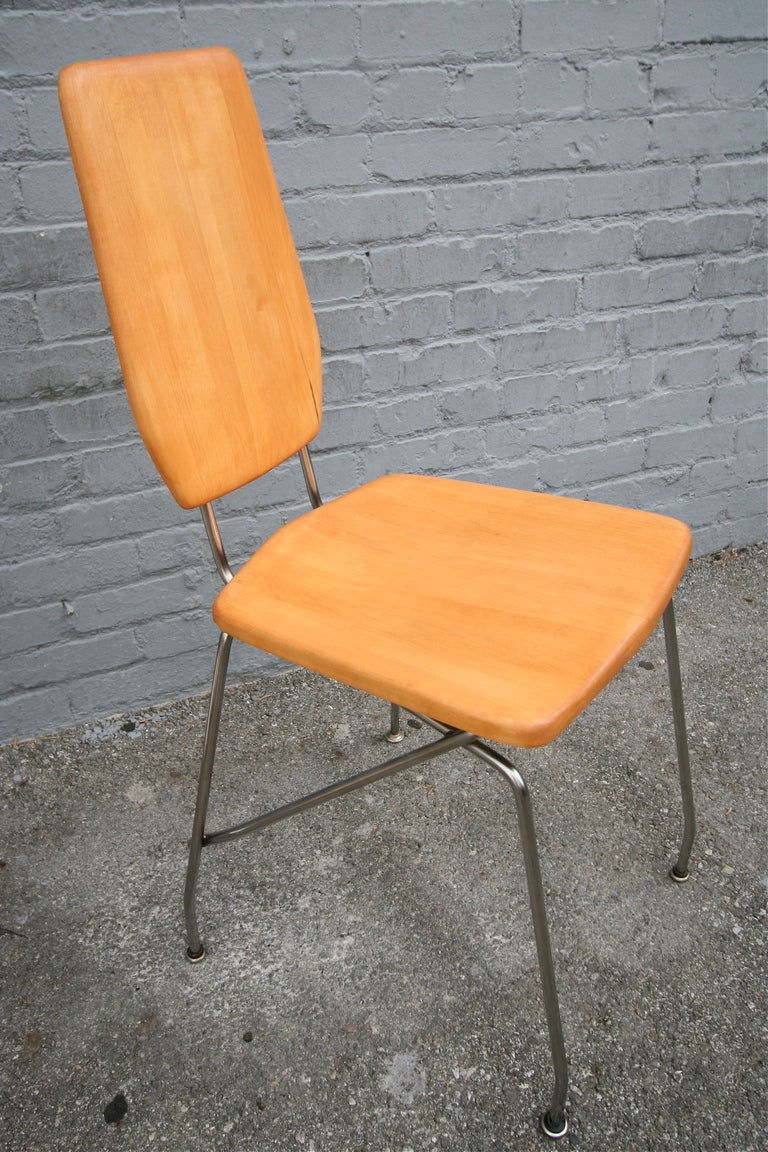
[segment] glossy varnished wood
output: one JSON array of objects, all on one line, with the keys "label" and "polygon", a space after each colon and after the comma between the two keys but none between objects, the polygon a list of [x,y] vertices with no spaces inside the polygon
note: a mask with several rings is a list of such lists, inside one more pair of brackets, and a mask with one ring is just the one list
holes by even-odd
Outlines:
[{"label": "glossy varnished wood", "polygon": [[224,48],[79,63],[63,70],[58,87],[63,115],[124,378],[138,427],[158,468],[179,503],[188,508],[208,501],[263,473],[307,443],[319,429],[321,397],[319,342],[311,308],[245,75],[235,56]]},{"label": "glossy varnished wood", "polygon": [[583,709],[649,636],[669,600],[690,554],[690,532],[683,524],[665,517],[622,508],[436,478],[391,475],[298,518],[271,538],[220,593],[213,612],[222,630],[270,652],[483,737],[523,747],[548,743]]}]

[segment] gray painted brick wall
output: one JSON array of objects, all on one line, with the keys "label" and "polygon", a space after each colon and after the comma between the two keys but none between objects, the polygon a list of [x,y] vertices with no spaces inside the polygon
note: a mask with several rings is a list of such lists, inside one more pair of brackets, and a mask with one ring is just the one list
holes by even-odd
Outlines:
[{"label": "gray painted brick wall", "polygon": [[[326,417],[316,447],[317,473],[327,496],[393,469],[421,470],[656,509],[690,522],[699,552],[765,538],[766,464],[766,43],[765,0],[330,0],[253,2],[196,0],[16,0],[0,10],[0,509],[0,740],[21,737],[207,688],[215,633],[208,610],[216,585],[198,518],[175,507],[138,441],[122,388],[58,110],[54,84],[59,68],[76,59],[223,42],[239,53],[251,82],[317,311],[326,355]],[[291,463],[222,503],[223,531],[234,561],[305,505],[297,466]],[[240,648],[233,660],[236,676],[269,666],[259,654]]]}]

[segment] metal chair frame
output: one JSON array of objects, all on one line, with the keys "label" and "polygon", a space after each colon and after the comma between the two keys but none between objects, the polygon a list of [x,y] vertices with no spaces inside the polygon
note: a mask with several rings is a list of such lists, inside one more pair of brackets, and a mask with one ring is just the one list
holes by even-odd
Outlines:
[{"label": "metal chair frame", "polygon": [[[204,959],[206,952],[199,933],[196,909],[196,887],[202,848],[230,841],[461,747],[498,772],[511,785],[515,798],[555,1081],[549,1108],[541,1117],[543,1133],[556,1140],[568,1132],[566,1109],[568,1071],[530,793],[523,776],[509,760],[469,732],[458,730],[417,712],[410,713],[440,734],[435,741],[229,828],[208,832],[205,826],[232,637],[222,631],[218,643],[209,706],[184,893],[184,907],[187,936],[187,958],[194,963]],[[665,642],[683,809],[683,834],[678,857],[668,874],[679,883],[689,878],[688,864],[696,827],[674,610],[671,598],[663,614]],[[200,508],[218,574],[225,584],[233,578],[212,506],[209,502]],[[305,447],[298,453],[311,507],[318,508],[322,502],[309,450]],[[394,744],[402,739],[399,705],[391,704],[388,740]]]}]

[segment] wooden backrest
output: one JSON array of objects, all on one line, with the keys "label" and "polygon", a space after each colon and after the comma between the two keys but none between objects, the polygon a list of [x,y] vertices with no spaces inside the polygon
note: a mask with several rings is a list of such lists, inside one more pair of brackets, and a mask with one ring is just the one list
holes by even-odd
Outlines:
[{"label": "wooden backrest", "polygon": [[320,349],[314,317],[244,72],[236,57],[226,48],[212,48],[73,64],[58,78],[61,107],[122,370],[137,426],[156,465],[180,505],[189,508],[205,503],[268,471],[310,441],[319,430],[321,403]]}]

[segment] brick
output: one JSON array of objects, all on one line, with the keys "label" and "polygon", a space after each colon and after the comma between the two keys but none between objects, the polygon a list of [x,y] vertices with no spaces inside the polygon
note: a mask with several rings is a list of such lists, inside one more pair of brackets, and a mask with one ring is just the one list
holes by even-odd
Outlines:
[{"label": "brick", "polygon": [[561,379],[559,394],[562,403],[574,403],[625,395],[630,391],[631,367],[628,363],[624,362],[620,364],[602,368],[581,368],[564,373]]},{"label": "brick", "polygon": [[76,604],[78,597],[87,592],[134,579],[138,573],[136,551],[130,541],[122,541],[90,549],[85,556],[75,550],[58,551],[55,555],[37,556],[0,568],[0,588],[3,602],[19,608],[40,604],[59,603],[64,599]]},{"label": "brick", "polygon": [[520,421],[511,422],[507,419],[489,426],[485,432],[485,441],[489,455],[493,458],[501,460],[514,460],[522,458],[527,454],[528,446]]},{"label": "brick", "polygon": [[703,205],[715,205],[738,204],[765,199],[765,190],[768,185],[768,162],[763,158],[755,160],[739,161],[701,167],[696,201]]},{"label": "brick", "polygon": [[355,404],[330,408],[326,408],[321,429],[315,442],[319,450],[331,449],[359,444],[367,444],[376,438],[374,434],[376,419],[375,410],[368,404]]},{"label": "brick", "polygon": [[416,472],[444,475],[454,470],[474,464],[478,453],[477,430],[457,428],[446,432],[400,440],[393,443],[373,445],[364,456],[363,479],[367,481],[382,475],[400,472]]},{"label": "brick", "polygon": [[27,295],[15,295],[13,296],[0,296],[0,348],[10,348],[40,341],[40,330],[31,297]]},{"label": "brick", "polygon": [[137,493],[69,505],[56,513],[63,544],[68,547],[118,540],[128,542],[128,537],[146,532],[150,528],[155,530],[184,523],[185,514],[175,503],[165,487],[158,487],[143,493]]},{"label": "brick", "polygon": [[682,344],[710,342],[716,340],[723,334],[726,323],[726,309],[719,303],[683,305],[673,308],[630,314],[623,319],[623,332],[630,352],[644,351],[653,348],[664,348]]},{"label": "brick", "polygon": [[[138,561],[138,576],[153,576],[169,572],[177,572],[188,569],[204,569],[210,572],[212,596],[218,591],[217,578],[200,518],[196,516],[190,520],[188,512],[186,523],[157,531],[148,531],[145,535],[135,538],[134,543]],[[222,514],[220,521],[227,551],[230,552],[230,534],[224,522],[224,505],[219,505],[216,510]]]},{"label": "brick", "polygon": [[726,333],[730,336],[752,336],[765,334],[768,321],[764,299],[746,301],[728,302],[726,309],[727,316]]},{"label": "brick", "polygon": [[0,95],[0,155],[12,154],[18,147],[20,140],[19,122],[17,115],[15,99],[12,93],[3,91]]},{"label": "brick", "polygon": [[765,293],[768,288],[768,269],[764,256],[752,256],[744,259],[724,260],[712,260],[705,263],[698,286],[699,297],[703,298],[754,293]]},{"label": "brick", "polygon": [[322,346],[330,351],[362,348],[444,334],[447,330],[450,311],[450,296],[435,293],[393,302],[384,309],[380,305],[364,304],[319,311],[317,316]]},{"label": "brick", "polygon": [[458,382],[468,382],[486,378],[493,372],[495,359],[491,349],[476,339],[429,345],[405,353],[400,359],[397,382],[404,389],[427,387],[437,387]]},{"label": "brick", "polygon": [[3,17],[3,54],[0,60],[0,76],[55,77],[65,61],[116,56],[116,44],[123,55],[175,49],[182,45],[182,31],[178,10],[170,8],[124,11],[103,9],[82,14],[53,10],[43,10],[32,12],[4,12]]},{"label": "brick", "polygon": [[288,141],[274,141],[268,146],[279,187],[284,191],[292,191],[366,184],[369,178],[367,166],[368,141],[366,136],[358,134],[352,136],[312,138]]},{"label": "brick", "polygon": [[535,331],[524,331],[499,337],[498,343],[498,361],[501,371],[511,371],[583,362],[590,362],[611,356],[615,351],[619,325],[615,321],[597,320],[578,325],[574,324],[555,326]]},{"label": "brick", "polygon": [[18,173],[16,165],[0,165],[0,225],[12,225],[16,223],[18,216],[21,195],[18,185]]},{"label": "brick", "polygon": [[267,137],[274,133],[288,131],[295,127],[299,111],[299,96],[298,87],[290,76],[272,73],[267,77],[257,76],[250,80],[250,88],[262,129]]},{"label": "brick", "polygon": [[641,164],[646,158],[650,128],[643,118],[635,118],[622,121],[592,120],[559,121],[524,127],[520,132],[517,151],[518,167],[524,171],[531,170],[564,169],[582,167],[601,167],[606,165]]},{"label": "brick", "polygon": [[634,230],[631,225],[618,223],[595,227],[573,225],[568,228],[526,232],[519,236],[516,271],[522,275],[535,271],[560,271],[605,265],[623,264],[632,254],[634,247]]},{"label": "brick", "polygon": [[369,78],[358,72],[321,72],[303,77],[300,83],[302,106],[310,121],[323,127],[358,127],[368,118],[372,97],[372,86]]},{"label": "brick", "polygon": [[732,383],[720,383],[715,387],[712,397],[711,411],[713,421],[726,421],[735,418],[748,417],[765,410],[766,400],[764,381],[747,378],[738,379]]},{"label": "brick", "polygon": [[456,185],[441,185],[434,191],[434,212],[438,229],[442,232],[475,230],[480,225],[485,229],[560,220],[564,217],[568,185],[566,179],[559,177],[536,177]]},{"label": "brick", "polygon": [[318,193],[297,201],[288,200],[286,207],[295,241],[299,246],[308,248],[349,243],[362,243],[418,236],[426,231],[430,222],[430,215],[426,191],[421,190],[405,190],[330,195]]},{"label": "brick", "polygon": [[692,462],[701,459],[728,455],[733,452],[734,442],[734,430],[731,424],[716,426],[704,424],[702,425],[654,433],[647,438],[645,463],[647,467],[654,467],[681,462]]},{"label": "brick", "polygon": [[155,620],[148,624],[137,627],[135,633],[139,649],[144,660],[149,661],[161,660],[196,652],[200,654],[206,650],[212,650],[215,637],[209,613],[193,611],[182,613],[178,618]]},{"label": "brick", "polygon": [[404,123],[408,122],[439,123],[451,118],[449,106],[449,84],[447,72],[443,69],[425,67],[398,69],[381,80],[376,86],[374,93],[380,119],[386,123]]},{"label": "brick", "polygon": [[201,607],[201,598],[199,587],[190,585],[188,574],[176,573],[154,578],[146,578],[135,584],[125,584],[120,587],[107,588],[80,596],[73,600],[75,611],[73,619],[78,634],[87,634],[105,629],[116,629],[128,627],[162,616]]},{"label": "brick", "polygon": [[[3,515],[3,529],[0,533],[0,563],[10,563],[17,564],[28,559],[55,552],[60,548],[61,540],[59,528],[49,508],[15,515],[7,514]],[[14,605],[14,599],[8,598],[7,606]]]},{"label": "brick", "polygon": [[578,484],[592,484],[607,479],[637,472],[643,463],[644,447],[642,439],[636,438],[609,444],[597,444],[545,456],[540,462],[540,475],[544,485],[557,491]]},{"label": "brick", "polygon": [[516,22],[509,4],[498,0],[469,0],[465,2],[433,2],[421,3],[382,3],[362,5],[360,10],[362,55],[365,60],[391,60],[403,61],[425,58],[431,61],[444,55],[464,59],[473,59],[491,54],[507,54],[516,44]]},{"label": "brick", "polygon": [[634,356],[630,367],[629,392],[644,394],[652,388],[664,391],[689,388],[692,381],[697,385],[711,384],[717,381],[719,374],[718,351],[714,348],[695,347],[690,349],[653,352],[650,356]]},{"label": "brick", "polygon": [[643,432],[648,433],[681,425],[685,426],[702,422],[707,416],[712,393],[709,387],[692,387],[681,392],[652,393],[636,398],[617,401],[606,408],[606,436],[611,439]]},{"label": "brick", "polygon": [[[176,656],[153,661],[150,682],[146,662],[139,661],[127,668],[109,671],[96,676],[83,678],[69,687],[70,706],[74,715],[88,718],[109,717],[120,715],[146,707],[151,707],[179,697],[185,690],[184,674],[189,677],[189,694],[201,694],[210,690],[212,659],[210,649],[200,652],[190,653],[182,664]],[[256,650],[244,645],[235,645],[238,666],[247,657],[253,658]]]},{"label": "brick", "polygon": [[508,263],[505,237],[480,237],[474,239],[435,241],[373,249],[370,254],[372,288],[386,291],[414,289],[471,282],[504,272]]},{"label": "brick", "polygon": [[568,215],[578,218],[622,215],[640,210],[644,212],[685,207],[691,203],[693,194],[693,174],[687,166],[642,169],[633,171],[589,173],[574,175],[568,209]]},{"label": "brick", "polygon": [[538,466],[536,462],[523,460],[512,463],[506,463],[501,466],[483,470],[478,475],[470,472],[458,473],[457,478],[484,482],[492,485],[527,491],[533,491],[539,487]]},{"label": "brick", "polygon": [[439,425],[436,397],[432,395],[412,395],[408,397],[378,406],[376,414],[380,433],[386,437],[409,435],[430,431]]},{"label": "brick", "polygon": [[766,75],[766,57],[765,52],[763,48],[718,54],[715,58],[715,95],[721,101],[753,101],[765,96],[767,82]]},{"label": "brick", "polygon": [[768,340],[756,340],[752,343],[744,359],[744,369],[749,372],[764,375],[768,374]]},{"label": "brick", "polygon": [[302,267],[309,294],[313,303],[319,303],[342,299],[346,300],[361,296],[365,291],[368,278],[365,260],[360,255],[350,255],[308,258],[302,259]]},{"label": "brick", "polygon": [[184,30],[190,46],[203,46],[214,43],[227,45],[238,54],[246,68],[256,68],[270,71],[277,67],[293,69],[305,66],[340,65],[352,64],[357,55],[355,9],[347,4],[306,2],[286,4],[281,3],[186,5],[184,13]]},{"label": "brick", "polygon": [[456,342],[449,342],[367,354],[365,361],[367,390],[377,394],[425,388],[438,388],[457,383],[467,384],[473,381],[486,378],[494,371],[495,359],[489,347],[476,338]]},{"label": "brick", "polygon": [[513,118],[518,108],[521,80],[520,68],[517,64],[497,64],[475,65],[465,68],[451,87],[450,102],[453,113],[459,120],[476,118],[491,119],[506,123]]},{"label": "brick", "polygon": [[587,73],[585,68],[577,68],[567,60],[526,62],[523,67],[523,89],[521,101],[521,111],[526,117],[551,113],[558,116],[573,116],[583,111],[586,98]]},{"label": "brick", "polygon": [[131,633],[104,634],[88,640],[72,640],[17,655],[13,661],[6,661],[4,665],[6,672],[0,679],[0,692],[12,692],[37,688],[129,664],[138,658],[139,652],[135,639]]},{"label": "brick", "polygon": [[591,93],[590,102],[592,109],[598,113],[609,114],[621,111],[643,111],[649,108],[651,99],[650,95],[648,69],[635,59],[627,58],[596,63],[590,70]]},{"label": "brick", "polygon": [[425,128],[376,134],[372,140],[372,170],[374,174],[398,181],[419,179],[506,173],[511,168],[514,151],[514,140],[511,132],[501,127],[469,128]]},{"label": "brick", "polygon": [[[605,431],[605,412],[602,405],[589,405],[570,410],[524,418],[517,422],[527,449],[546,452],[566,450],[578,445],[591,444],[604,439]],[[502,456],[502,452],[497,452],[494,439],[489,431],[488,440],[488,449],[492,454]]]},{"label": "brick", "polygon": [[6,657],[16,653],[31,651],[44,645],[58,642],[73,634],[71,621],[63,602],[58,602],[5,613],[0,618],[0,650]]},{"label": "brick", "polygon": [[0,290],[10,290],[52,284],[58,285],[86,279],[95,279],[96,271],[89,238],[84,224],[39,229],[23,228],[8,230],[3,234],[3,260],[0,266]]},{"label": "brick", "polygon": [[0,475],[2,486],[1,500],[4,508],[13,512],[30,509],[47,508],[64,503],[83,493],[79,458],[72,456],[58,456],[52,458],[18,462],[6,466]]},{"label": "brick", "polygon": [[563,53],[579,49],[629,49],[648,48],[657,44],[657,9],[653,0],[527,0],[522,9],[522,52]]},{"label": "brick", "polygon": [[323,366],[323,383],[324,393],[329,401],[354,399],[361,396],[365,390],[364,361],[362,357],[325,358]]},{"label": "brick", "polygon": [[54,442],[70,445],[80,445],[95,442],[102,443],[108,440],[136,435],[135,425],[125,393],[122,388],[118,391],[91,395],[79,400],[59,402],[48,406],[47,415]]},{"label": "brick", "polygon": [[685,107],[701,107],[711,103],[714,76],[710,59],[706,56],[676,55],[660,59],[654,66],[652,73],[652,86],[654,106],[661,110]]},{"label": "brick", "polygon": [[55,87],[32,88],[24,94],[24,103],[29,141],[35,152],[44,156],[54,153],[66,155],[68,147],[56,89]]},{"label": "brick", "polygon": [[525,413],[543,412],[550,406],[561,406],[568,403],[568,388],[564,381],[565,374],[560,371],[511,378],[504,381],[502,385],[502,414],[516,417]]},{"label": "brick", "polygon": [[697,269],[693,262],[658,265],[650,268],[632,267],[588,274],[584,279],[583,304],[586,309],[597,310],[651,305],[666,302],[683,300],[692,295]]},{"label": "brick", "polygon": [[58,685],[33,692],[26,692],[7,697],[0,702],[0,743],[9,742],[15,738],[24,738],[28,736],[71,726],[75,721],[70,702],[68,685]]},{"label": "brick", "polygon": [[117,382],[120,378],[113,341],[110,337],[86,341],[75,341],[43,347],[31,346],[22,350],[0,351],[0,378],[4,400],[48,399],[89,389],[101,389]]},{"label": "brick", "polygon": [[83,219],[83,211],[77,185],[71,163],[67,160],[38,163],[21,168],[19,178],[26,219],[44,222],[74,222]]},{"label": "brick", "polygon": [[704,6],[695,0],[666,0],[663,29],[666,42],[688,42],[729,41],[744,39],[760,39],[766,37],[766,19],[765,8],[761,0],[708,0]]},{"label": "brick", "polygon": [[109,331],[109,323],[100,284],[88,284],[83,286],[42,289],[35,295],[41,331],[45,340],[56,340],[76,335],[83,336],[98,335]]},{"label": "brick", "polygon": [[740,421],[737,427],[735,450],[737,454],[746,453],[758,453],[764,460],[766,451],[765,420],[765,412],[752,418]]},{"label": "brick", "polygon": [[84,495],[88,497],[101,497],[145,490],[156,482],[157,472],[142,443],[137,440],[130,444],[112,444],[107,448],[83,451],[80,457],[80,475]]},{"label": "brick", "polygon": [[755,215],[749,211],[701,214],[680,219],[658,218],[648,220],[639,228],[639,254],[643,259],[704,253],[719,252],[725,253],[737,251],[748,245],[755,225]]},{"label": "brick", "polygon": [[462,289],[455,294],[455,323],[457,330],[477,331],[522,325],[551,318],[572,315],[576,309],[579,283],[576,278],[554,278],[545,280],[527,281]]},{"label": "brick", "polygon": [[654,118],[651,130],[650,159],[678,161],[686,157],[718,158],[740,153],[747,154],[762,151],[766,142],[766,120],[758,110],[732,110],[728,111],[694,112],[660,114]]},{"label": "brick", "polygon": [[442,391],[439,400],[439,409],[441,417],[445,422],[452,424],[458,423],[475,424],[503,415],[502,396],[497,385],[490,383],[481,383],[473,386],[462,385],[458,388]]},{"label": "brick", "polygon": [[40,407],[35,407],[11,411],[4,411],[0,420],[0,461],[6,463],[19,459],[38,457],[46,452],[52,442],[47,412]]}]

